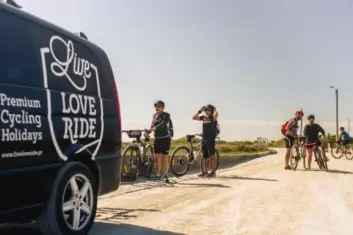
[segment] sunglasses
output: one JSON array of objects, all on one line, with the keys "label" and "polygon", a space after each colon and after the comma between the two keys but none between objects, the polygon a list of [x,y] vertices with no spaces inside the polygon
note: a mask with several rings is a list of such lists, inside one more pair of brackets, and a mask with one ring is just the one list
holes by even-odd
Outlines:
[{"label": "sunglasses", "polygon": [[154,107],[159,108],[163,107],[164,106],[158,105]]},{"label": "sunglasses", "polygon": [[212,110],[211,109],[207,109],[206,112],[212,112]]}]

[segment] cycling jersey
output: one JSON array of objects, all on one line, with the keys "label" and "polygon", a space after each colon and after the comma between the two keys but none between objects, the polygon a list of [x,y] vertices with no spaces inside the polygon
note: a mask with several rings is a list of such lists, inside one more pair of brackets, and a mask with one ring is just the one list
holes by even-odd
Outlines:
[{"label": "cycling jersey", "polygon": [[323,133],[321,134],[325,135],[325,131],[323,129],[319,124],[314,123],[312,124],[307,124],[304,128],[304,133],[305,139],[307,143],[311,143],[319,141],[319,136],[318,138],[319,133]]},{"label": "cycling jersey", "polygon": [[153,116],[153,120],[151,126],[151,128],[155,128],[154,133],[155,138],[158,138],[171,137],[170,128],[170,114],[166,112],[163,112],[159,113],[155,113]]},{"label": "cycling jersey", "polygon": [[342,131],[340,134],[340,139],[343,140],[350,140],[350,136],[349,135],[346,131]]},{"label": "cycling jersey", "polygon": [[285,136],[297,135],[295,134],[297,134],[298,126],[299,128],[298,123],[298,122],[296,118],[291,118],[293,119],[289,120],[286,128],[287,132],[286,130]]},{"label": "cycling jersey", "polygon": [[217,121],[213,119],[215,118],[212,116],[209,117],[204,115],[203,116],[199,116],[199,120],[203,121],[203,128],[202,126],[203,132],[203,139],[211,140],[216,138],[217,134]]}]

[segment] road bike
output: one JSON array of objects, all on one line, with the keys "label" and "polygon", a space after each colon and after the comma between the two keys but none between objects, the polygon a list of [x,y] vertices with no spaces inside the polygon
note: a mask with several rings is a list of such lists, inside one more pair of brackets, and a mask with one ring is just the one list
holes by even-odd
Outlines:
[{"label": "road bike", "polygon": [[332,157],[336,159],[341,159],[344,154],[347,160],[352,160],[353,158],[352,152],[352,148],[350,144],[344,145],[341,143],[332,143],[331,152]]},{"label": "road bike", "polygon": [[[145,129],[146,130],[123,130],[122,133],[127,133],[128,137],[134,139],[132,143],[125,148],[123,152],[123,165],[122,176],[132,176],[132,179],[135,180],[137,179],[139,175],[143,175],[147,178],[150,178],[153,173],[155,173],[155,168],[154,153],[152,144],[147,143],[150,141],[149,130]],[[142,141],[141,138],[144,132],[144,138]]]},{"label": "road bike", "polygon": [[304,170],[306,167],[306,148],[304,142],[304,137],[302,136],[296,136],[295,139],[294,145],[292,146],[290,154],[290,162],[292,170],[296,170],[298,166],[299,161],[303,160],[302,161]]},{"label": "road bike", "polygon": [[[177,147],[173,152],[171,156],[170,168],[172,173],[177,177],[180,177],[186,174],[189,170],[191,166],[195,166],[197,162],[200,163],[201,169],[205,169],[204,168],[205,161],[202,155],[202,142],[195,144],[193,143],[193,139],[197,136],[202,138],[202,134],[196,134],[192,135],[186,135],[187,142],[191,144]],[[215,149],[216,166],[215,170],[217,170],[219,165],[219,153],[217,149]],[[178,169],[181,168],[181,170]]]}]

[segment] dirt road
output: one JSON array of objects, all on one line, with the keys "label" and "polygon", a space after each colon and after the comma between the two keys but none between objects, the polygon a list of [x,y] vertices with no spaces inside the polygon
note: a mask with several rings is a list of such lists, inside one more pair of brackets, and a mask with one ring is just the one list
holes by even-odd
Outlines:
[{"label": "dirt road", "polygon": [[301,164],[296,172],[283,170],[283,150],[279,150],[278,154],[265,157],[242,164],[230,169],[220,171],[216,178],[210,179],[200,179],[194,176],[188,176],[170,185],[162,183],[144,183],[133,186],[124,185],[119,192],[100,199],[97,221],[91,235],[115,235],[119,234],[140,235],[194,234],[257,235],[316,235],[336,234],[345,235],[353,234],[353,174],[353,161],[331,159],[329,163],[330,173],[317,171],[317,166],[313,164],[316,169],[310,172],[303,171]]}]

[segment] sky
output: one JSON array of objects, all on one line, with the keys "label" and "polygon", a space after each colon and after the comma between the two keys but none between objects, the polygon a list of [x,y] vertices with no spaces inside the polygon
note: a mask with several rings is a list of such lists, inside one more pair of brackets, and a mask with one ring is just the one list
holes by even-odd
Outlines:
[{"label": "sky", "polygon": [[155,100],[163,100],[166,104],[166,111],[171,114],[175,130],[175,137],[201,132],[201,124],[190,119],[203,105],[210,103],[216,106],[218,111],[222,139],[229,140],[254,139],[258,137],[277,139],[281,137],[280,128],[283,123],[294,115],[296,110],[303,108],[305,115],[314,114],[317,120],[327,132],[335,133],[335,97],[334,90],[328,87],[332,85],[339,89],[339,113],[340,125],[347,127],[348,120],[352,115],[351,99],[353,83],[353,13],[353,2],[348,0],[157,0],[17,0],[24,10],[73,32],[83,31],[89,39],[105,50],[110,59],[119,91],[123,129],[136,129],[149,127],[154,110],[153,104]]}]

